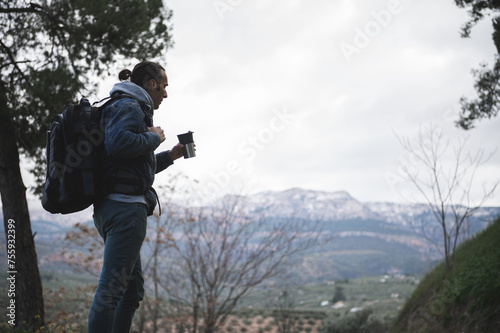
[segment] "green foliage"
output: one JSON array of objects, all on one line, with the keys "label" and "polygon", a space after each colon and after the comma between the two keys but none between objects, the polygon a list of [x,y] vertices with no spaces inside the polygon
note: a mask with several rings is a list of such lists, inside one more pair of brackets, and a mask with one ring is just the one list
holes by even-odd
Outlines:
[{"label": "green foliage", "polygon": [[495,315],[499,305],[498,295],[500,295],[500,279],[498,279],[500,272],[500,248],[497,246],[490,246],[486,252],[485,244],[497,244],[500,239],[498,231],[496,235],[497,239],[491,239],[485,242],[485,238],[490,238],[496,234],[490,230],[490,234],[482,236],[483,241],[478,247],[470,249],[479,255],[472,257],[471,253],[467,253],[468,260],[462,264],[460,268],[450,279],[450,286],[444,291],[443,296],[449,299],[456,296],[455,303],[449,305],[459,305],[465,307],[469,313],[478,313],[487,318]]},{"label": "green foliage", "polygon": [[[471,30],[473,26],[477,24],[480,20],[484,18],[485,14],[489,16],[493,12],[500,10],[500,2],[496,1],[480,0],[454,0],[458,7],[467,9],[470,16],[470,21],[466,22],[462,27],[462,37],[470,37]],[[497,49],[499,48],[497,45]]]},{"label": "green foliage", "polygon": [[339,286],[336,286],[335,288],[335,292],[332,301],[332,303],[335,303],[339,301],[343,301],[346,300],[346,296],[345,296],[343,288]]},{"label": "green foliage", "polygon": [[402,320],[402,318],[405,318],[419,309],[423,307],[427,299],[436,293],[436,290],[440,290],[444,284],[447,269],[444,261],[438,265],[429,273],[424,277],[418,286],[414,291],[408,300],[405,304],[398,317],[398,321]]},{"label": "green foliage", "polygon": [[471,19],[462,26],[462,37],[470,37],[471,29],[475,25],[486,16],[493,16],[492,20],[494,31],[492,35],[497,51],[496,63],[492,69],[487,69],[485,64],[481,65],[481,69],[472,71],[476,79],[475,88],[478,95],[477,99],[470,101],[465,98],[460,99],[462,108],[460,118],[457,122],[458,126],[464,129],[469,129],[473,128],[476,121],[483,118],[490,118],[497,115],[500,107],[500,91],[498,83],[500,76],[500,61],[498,54],[500,51],[500,17],[498,13],[500,10],[500,1],[475,0],[455,0],[457,6],[467,9]]},{"label": "green foliage", "polygon": [[453,270],[447,270],[443,262],[427,274],[405,305],[396,322],[389,332],[402,332],[418,328],[432,331],[461,331],[488,332],[492,327],[496,327],[500,321],[498,310],[500,303],[498,296],[500,292],[500,249],[498,245],[500,241],[500,219],[475,237],[461,244],[457,249]]},{"label": "green foliage", "polygon": [[457,122],[457,125],[464,129],[469,129],[473,128],[476,121],[483,118],[492,118],[498,114],[500,106],[500,59],[497,54],[495,63],[492,69],[487,68],[487,64],[481,64],[479,69],[471,71],[476,79],[474,86],[478,96],[476,99],[472,100],[462,97],[460,101],[461,105],[461,114],[460,118]]},{"label": "green foliage", "polygon": [[[107,73],[116,66],[115,62],[121,58],[129,61],[151,59],[161,56],[172,44],[170,30],[167,24],[173,13],[165,7],[162,0],[122,0],[118,1],[78,0],[39,0],[31,1],[13,0],[0,2],[0,30],[2,37],[0,44],[0,120],[7,122],[12,122],[16,129],[16,136],[21,152],[32,158],[44,158],[39,149],[45,144],[45,133],[54,115],[60,112],[68,102],[76,100],[78,95],[85,95],[94,91],[96,85],[89,83],[90,77]],[[37,175],[43,174],[43,169],[35,169]]]}]

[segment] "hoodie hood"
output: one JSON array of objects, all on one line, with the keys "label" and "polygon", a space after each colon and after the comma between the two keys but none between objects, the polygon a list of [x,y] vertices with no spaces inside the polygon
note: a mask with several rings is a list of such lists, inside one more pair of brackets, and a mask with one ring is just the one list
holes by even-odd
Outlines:
[{"label": "hoodie hood", "polygon": [[141,87],[136,84],[129,81],[122,82],[116,83],[113,87],[110,92],[110,96],[113,96],[115,94],[122,93],[130,95],[134,97],[141,105],[144,108],[152,115],[154,110],[154,103],[152,99],[148,93]]}]

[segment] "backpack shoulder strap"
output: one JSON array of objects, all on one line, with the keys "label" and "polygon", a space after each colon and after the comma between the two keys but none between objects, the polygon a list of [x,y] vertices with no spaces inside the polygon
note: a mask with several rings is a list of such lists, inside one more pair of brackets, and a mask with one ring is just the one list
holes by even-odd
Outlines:
[{"label": "backpack shoulder strap", "polygon": [[[97,104],[101,104],[99,107],[102,110],[108,106],[110,104],[115,101],[119,99],[126,98],[130,98],[136,100],[138,100],[136,98],[131,95],[125,94],[115,94],[117,95],[109,96],[93,103],[93,105]],[[105,100],[106,102],[103,104],[102,104]]]}]

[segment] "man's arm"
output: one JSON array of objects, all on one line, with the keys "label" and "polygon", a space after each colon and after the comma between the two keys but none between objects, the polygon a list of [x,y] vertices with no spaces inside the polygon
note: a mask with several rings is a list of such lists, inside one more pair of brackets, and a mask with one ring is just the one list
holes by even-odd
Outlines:
[{"label": "man's arm", "polygon": [[110,106],[109,110],[105,110],[105,146],[109,153],[116,158],[121,159],[128,159],[143,155],[147,152],[152,152],[161,144],[161,135],[157,132],[162,131],[161,128],[154,128],[156,132],[150,131],[140,133],[140,127],[143,126],[143,113],[137,101],[131,101],[123,102],[119,104],[118,108],[112,108],[115,106]]},{"label": "man's arm", "polygon": [[164,170],[168,167],[173,164],[175,160],[183,156],[183,154],[182,149],[184,145],[178,143],[170,150],[169,150],[156,154],[157,162],[156,174]]}]

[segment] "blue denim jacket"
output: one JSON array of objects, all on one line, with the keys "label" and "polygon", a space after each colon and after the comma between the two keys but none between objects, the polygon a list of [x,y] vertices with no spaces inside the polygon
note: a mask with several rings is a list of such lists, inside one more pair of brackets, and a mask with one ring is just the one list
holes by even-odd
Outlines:
[{"label": "blue denim jacket", "polygon": [[153,101],[147,92],[136,84],[127,81],[115,84],[110,93],[111,96],[122,93],[133,96],[135,98],[121,98],[108,105],[102,112],[101,124],[104,131],[104,139],[103,164],[104,168],[103,183],[105,193],[117,193],[133,195],[145,195],[152,186],[155,174],[163,170],[173,163],[166,151],[155,155],[154,151],[161,143],[160,137],[155,133],[147,132],[147,127],[153,126]]}]

